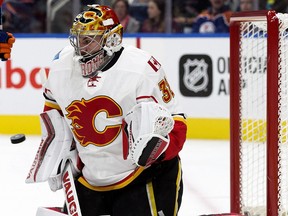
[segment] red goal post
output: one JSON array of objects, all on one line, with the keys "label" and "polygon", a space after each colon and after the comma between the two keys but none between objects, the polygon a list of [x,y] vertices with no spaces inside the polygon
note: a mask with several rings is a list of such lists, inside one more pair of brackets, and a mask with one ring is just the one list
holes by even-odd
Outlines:
[{"label": "red goal post", "polygon": [[253,11],[251,12],[241,12],[233,14],[230,21],[230,147],[231,165],[230,169],[231,177],[231,212],[247,215],[271,216],[286,215],[288,210],[288,88],[288,15],[276,13],[275,11]]}]

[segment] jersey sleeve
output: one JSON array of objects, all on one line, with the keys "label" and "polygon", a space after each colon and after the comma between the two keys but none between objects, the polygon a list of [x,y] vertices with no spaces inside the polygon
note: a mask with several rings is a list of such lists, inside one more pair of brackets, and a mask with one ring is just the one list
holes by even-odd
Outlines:
[{"label": "jersey sleeve", "polygon": [[152,56],[148,61],[145,70],[143,74],[143,78],[140,83],[137,89],[137,103],[144,101],[154,101],[166,107],[171,113],[175,122],[173,130],[169,134],[170,139],[170,143],[168,148],[164,154],[164,160],[168,160],[173,158],[177,156],[180,151],[181,151],[186,140],[187,127],[186,120],[186,114],[181,111],[181,108],[169,83],[164,70],[160,63]]},{"label": "jersey sleeve", "polygon": [[49,78],[49,73],[51,73],[51,71],[44,76],[42,76],[42,83],[43,83],[42,87],[44,99],[44,103],[43,112],[45,112],[54,109],[58,110],[58,111],[63,117],[63,114],[60,107],[57,102],[53,95],[53,93],[51,89],[50,84],[51,80]]},{"label": "jersey sleeve", "polygon": [[60,107],[57,103],[57,101],[53,98],[53,94],[52,93],[48,88],[44,88],[43,94],[45,102],[44,101],[44,105],[43,112],[44,112],[54,109],[58,110],[58,111],[63,117],[63,114]]},{"label": "jersey sleeve", "polygon": [[58,81],[58,75],[59,71],[61,71],[65,70],[70,67],[73,61],[73,57],[74,49],[70,44],[59,51],[54,57],[51,63],[49,73],[46,74],[45,81],[44,81],[42,86],[44,99],[45,99],[44,108],[43,110],[44,112],[52,109],[56,109],[63,117],[63,113],[56,99],[56,93],[58,96],[58,94],[60,90],[60,86],[57,81]]},{"label": "jersey sleeve", "polygon": [[169,109],[172,114],[173,112],[173,106],[174,108],[176,102],[174,98],[174,93],[170,87],[168,80],[162,66],[161,65],[154,57],[151,57],[147,62],[146,66],[143,73],[143,76],[137,88],[137,103],[139,103],[143,101],[154,101],[164,106]]}]

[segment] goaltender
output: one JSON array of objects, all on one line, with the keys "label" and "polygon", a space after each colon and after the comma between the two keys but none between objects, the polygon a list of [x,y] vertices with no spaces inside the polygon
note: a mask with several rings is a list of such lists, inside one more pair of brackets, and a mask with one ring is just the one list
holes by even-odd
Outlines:
[{"label": "goaltender", "polygon": [[[125,216],[138,216],[161,215],[170,216],[177,215],[181,204],[183,190],[181,162],[178,154],[181,150],[185,142],[187,129],[185,117],[169,84],[163,68],[159,62],[147,52],[122,43],[123,35],[123,28],[113,10],[109,6],[89,5],[86,9],[76,16],[71,29],[70,44],[57,54],[53,60],[49,74],[44,75],[44,82],[43,86],[45,101],[44,111],[41,115],[42,141],[35,160],[27,178],[27,182],[48,181],[51,189],[55,191],[63,187],[66,192],[66,204],[62,214],[76,215],[91,216],[102,215]],[[68,161],[71,165],[75,181],[72,186],[66,174],[64,164]],[[51,213],[56,209],[50,208],[45,213],[37,215],[63,215]],[[76,193],[72,196],[74,185]],[[77,206],[79,201],[81,212]]]}]

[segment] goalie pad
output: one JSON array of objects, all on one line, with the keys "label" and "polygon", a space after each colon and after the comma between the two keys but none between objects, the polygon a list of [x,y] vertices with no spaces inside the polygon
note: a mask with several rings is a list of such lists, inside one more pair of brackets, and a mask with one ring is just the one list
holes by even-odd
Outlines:
[{"label": "goalie pad", "polygon": [[70,151],[68,157],[62,159],[60,162],[58,169],[58,174],[54,175],[53,176],[53,172],[48,179],[48,183],[51,190],[55,192],[56,191],[62,188],[62,177],[65,166],[66,162],[67,163],[71,164],[71,168],[73,176],[76,176],[80,171],[78,168],[77,163],[78,165],[78,153],[76,149],[75,149],[71,151]]},{"label": "goalie pad", "polygon": [[[42,182],[46,181],[50,178],[54,178],[61,175],[64,165],[67,160],[72,160],[75,173],[79,171],[77,167],[77,163],[78,155],[75,149],[72,148],[76,146],[71,132],[67,124],[64,119],[57,110],[54,109],[40,114],[40,118],[41,128],[42,133],[41,142],[32,165],[25,182],[28,183]],[[54,188],[52,190],[60,189],[61,185],[61,179],[58,183],[54,181]],[[50,181],[49,183],[50,187],[51,187]]]},{"label": "goalie pad", "polygon": [[[153,102],[142,102],[133,107],[131,111],[126,115],[125,119],[126,125],[124,126],[127,137],[123,139],[124,146],[123,152],[127,155],[123,155],[125,160],[129,155],[133,162],[139,166],[147,167],[156,161],[159,157],[168,147],[170,140],[168,134],[172,130],[174,125],[174,121],[169,111],[163,106],[157,103]],[[127,146],[124,144],[127,143]]]},{"label": "goalie pad", "polygon": [[67,216],[67,214],[63,213],[61,208],[57,207],[40,207],[37,209],[36,216]]}]

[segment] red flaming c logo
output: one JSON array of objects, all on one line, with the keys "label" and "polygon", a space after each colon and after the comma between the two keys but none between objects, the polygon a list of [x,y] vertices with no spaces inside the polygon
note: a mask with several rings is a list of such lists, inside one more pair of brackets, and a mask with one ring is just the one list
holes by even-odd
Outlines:
[{"label": "red flaming c logo", "polygon": [[[112,124],[108,125],[109,119],[122,116],[122,109],[114,100],[109,97],[105,96],[99,96],[86,101],[83,97],[81,100],[73,101],[66,109],[67,112],[66,117],[71,120],[72,131],[79,142],[82,146],[86,146],[92,144],[98,146],[104,146],[109,144],[115,140],[119,134],[121,130],[121,120],[119,120],[119,124]],[[96,118],[103,111],[106,115],[107,124],[104,129],[100,131],[97,127]]]}]

